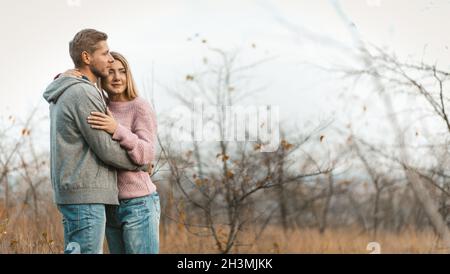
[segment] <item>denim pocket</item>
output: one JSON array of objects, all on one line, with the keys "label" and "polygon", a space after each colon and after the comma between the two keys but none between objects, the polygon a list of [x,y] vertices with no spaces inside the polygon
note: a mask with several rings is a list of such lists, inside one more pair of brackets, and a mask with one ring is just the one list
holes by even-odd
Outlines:
[{"label": "denim pocket", "polygon": [[63,216],[62,221],[65,233],[68,234],[78,229],[80,225],[80,206],[78,205],[58,205],[58,208],[62,215]]},{"label": "denim pocket", "polygon": [[150,195],[153,200],[158,200],[159,202],[160,197],[158,192],[156,191],[151,194]]},{"label": "denim pocket", "polygon": [[139,201],[139,202],[131,204],[133,206],[142,206],[146,204],[146,202],[144,201]]},{"label": "denim pocket", "polygon": [[144,198],[146,197],[140,197],[138,198],[125,199],[120,201],[121,203],[122,204],[128,207],[139,206],[145,205],[146,202]]}]

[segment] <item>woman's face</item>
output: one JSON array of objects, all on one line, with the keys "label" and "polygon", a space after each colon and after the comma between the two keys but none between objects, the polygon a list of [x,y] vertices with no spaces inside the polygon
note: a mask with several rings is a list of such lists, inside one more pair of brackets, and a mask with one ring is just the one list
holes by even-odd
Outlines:
[{"label": "woman's face", "polygon": [[104,80],[102,84],[104,89],[110,95],[121,95],[119,94],[125,95],[124,92],[126,90],[127,86],[127,80],[126,71],[122,63],[118,60],[114,60],[109,70],[108,75]]}]

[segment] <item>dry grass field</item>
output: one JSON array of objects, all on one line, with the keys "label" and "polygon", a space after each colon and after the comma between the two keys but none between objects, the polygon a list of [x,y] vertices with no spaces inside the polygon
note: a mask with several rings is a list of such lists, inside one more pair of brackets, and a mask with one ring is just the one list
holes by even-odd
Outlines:
[{"label": "dry grass field", "polygon": [[[380,231],[376,240],[370,234],[355,228],[330,229],[321,234],[315,229],[302,229],[294,230],[284,233],[280,227],[268,226],[257,242],[253,241],[255,235],[251,230],[242,232],[232,253],[336,253],[340,254],[349,253],[371,253],[367,248],[368,243],[375,241],[380,244],[380,253],[442,253],[446,251],[439,248],[438,239],[432,231],[417,231],[409,229],[399,233],[386,232]],[[6,219],[4,210],[0,209],[0,253],[61,253],[63,249],[63,238],[61,218],[57,209],[50,204],[42,209],[39,220],[27,217],[23,214],[10,215],[10,220]],[[173,224],[168,226],[164,233],[161,228],[161,253],[217,253],[213,240],[206,237],[197,236],[187,231],[184,227]],[[12,212],[26,212],[27,208],[13,209]],[[105,243],[105,253],[109,252]]]}]

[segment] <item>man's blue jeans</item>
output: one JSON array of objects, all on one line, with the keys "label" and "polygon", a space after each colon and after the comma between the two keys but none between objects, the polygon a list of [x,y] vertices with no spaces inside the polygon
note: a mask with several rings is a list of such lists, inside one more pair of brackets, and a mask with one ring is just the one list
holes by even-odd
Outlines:
[{"label": "man's blue jeans", "polygon": [[106,205],[106,214],[107,218],[106,227],[106,236],[110,252],[113,254],[155,254],[159,253],[159,232],[160,210],[160,200],[159,195],[156,191],[153,193],[143,197],[120,200],[120,205]]},{"label": "man's blue jeans", "polygon": [[103,246],[105,231],[106,220],[105,209],[105,204],[69,204],[67,205],[58,205],[59,210],[63,216],[64,236],[64,243],[65,249],[64,253],[69,254],[79,253],[84,254],[99,254],[103,253]]}]

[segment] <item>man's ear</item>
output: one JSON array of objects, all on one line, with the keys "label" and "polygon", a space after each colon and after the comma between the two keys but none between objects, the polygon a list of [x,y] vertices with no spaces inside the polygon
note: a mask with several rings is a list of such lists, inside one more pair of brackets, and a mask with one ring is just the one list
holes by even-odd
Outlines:
[{"label": "man's ear", "polygon": [[87,65],[90,65],[91,60],[91,56],[90,55],[87,51],[83,51],[81,54],[81,58],[83,63]]}]

